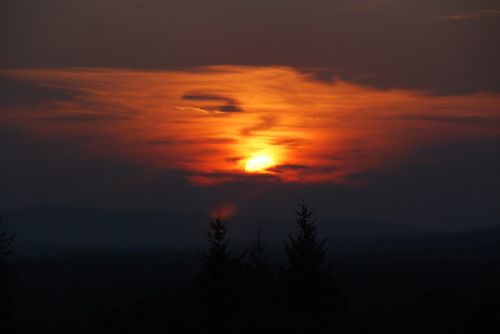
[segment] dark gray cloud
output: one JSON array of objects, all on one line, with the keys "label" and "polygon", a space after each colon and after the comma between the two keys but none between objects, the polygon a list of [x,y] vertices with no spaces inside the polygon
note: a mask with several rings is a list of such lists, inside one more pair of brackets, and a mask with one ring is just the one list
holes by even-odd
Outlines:
[{"label": "dark gray cloud", "polygon": [[201,93],[189,93],[191,94],[186,94],[181,97],[185,100],[204,101],[222,101],[230,103],[230,104],[235,103],[233,99],[221,96]]},{"label": "dark gray cloud", "polygon": [[47,121],[68,122],[90,122],[113,121],[117,121],[129,119],[129,116],[112,112],[106,113],[92,113],[84,112],[74,113],[62,112],[58,115],[52,115],[45,118]]},{"label": "dark gray cloud", "polygon": [[350,11],[357,11],[364,12],[368,11],[369,12],[377,10],[382,8],[385,4],[389,2],[388,0],[355,0],[353,1],[349,1],[349,3],[345,5],[344,9]]},{"label": "dark gray cloud", "polygon": [[26,108],[31,111],[35,110],[39,113],[47,113],[45,120],[50,121],[73,122],[79,122],[116,121],[128,119],[134,115],[136,111],[128,107],[100,101],[95,101],[89,98],[89,96],[77,88],[62,87],[61,85],[55,86],[45,83],[40,83],[0,76],[0,108],[15,108],[18,112]]},{"label": "dark gray cloud", "polygon": [[225,113],[242,112],[243,110],[239,105],[237,101],[231,98],[217,95],[206,94],[202,93],[190,93],[182,96],[183,100],[199,102],[205,103],[212,102],[218,103],[215,105],[196,105],[195,107],[203,110],[207,112],[218,112]]},{"label": "dark gray cloud", "polygon": [[77,97],[78,93],[69,89],[55,88],[46,85],[42,85],[31,82],[27,82],[22,80],[5,77],[0,77],[0,107],[31,107],[54,100],[71,100]]},{"label": "dark gray cloud", "polygon": [[205,106],[201,108],[203,109],[210,112],[226,112],[230,113],[235,112],[240,112],[244,110],[235,105],[223,105],[221,106]]},{"label": "dark gray cloud", "polygon": [[349,73],[348,77],[363,78],[362,83],[383,87],[404,87],[429,89],[446,94],[471,91],[500,90],[500,72],[495,70],[500,56],[500,45],[497,41],[500,19],[474,20],[474,24],[450,24],[449,20],[436,20],[436,17],[447,17],[451,15],[494,16],[498,7],[498,0],[471,0],[423,2],[419,0],[398,1],[296,0],[251,1],[237,0],[202,1],[198,0],[89,0],[85,1],[33,0],[2,0],[0,4],[0,66],[56,66],[93,66],[139,68],[180,68],[201,65],[233,64],[240,65],[284,65],[296,67],[312,67]]},{"label": "dark gray cloud", "polygon": [[278,165],[271,168],[269,168],[269,171],[277,174],[281,174],[289,172],[299,173],[300,174],[306,171],[310,172],[311,171],[316,171],[317,168],[314,168],[306,165],[290,164],[285,164],[281,165]]},{"label": "dark gray cloud", "polygon": [[467,125],[476,126],[496,127],[500,127],[500,115],[496,115],[495,117],[477,116],[465,116],[448,114],[446,115],[417,115],[414,114],[410,115],[396,115],[390,116],[378,117],[375,119],[388,120],[406,120],[419,121],[436,122],[459,123]]},{"label": "dark gray cloud", "polygon": [[500,8],[495,9],[486,9],[463,13],[446,15],[435,17],[439,20],[458,21],[478,20],[483,19],[500,18]]},{"label": "dark gray cloud", "polygon": [[272,170],[276,171],[291,170],[302,170],[311,169],[311,167],[306,165],[287,164],[285,165],[280,165],[272,168]]}]

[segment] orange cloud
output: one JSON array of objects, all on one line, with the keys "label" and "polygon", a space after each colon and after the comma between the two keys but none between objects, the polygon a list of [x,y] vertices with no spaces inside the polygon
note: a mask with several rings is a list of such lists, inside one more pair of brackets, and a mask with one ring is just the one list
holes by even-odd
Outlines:
[{"label": "orange cloud", "polygon": [[[75,141],[85,150],[97,155],[122,157],[158,169],[184,170],[190,180],[202,186],[251,178],[272,182],[352,182],[351,176],[377,169],[390,169],[410,159],[418,159],[416,152],[424,147],[438,143],[500,135],[500,95],[486,93],[456,96],[438,96],[429,92],[398,89],[382,90],[341,81],[323,82],[314,79],[314,75],[283,67],[258,67],[216,66],[183,71],[139,71],[104,69],[43,69],[1,70],[0,75],[59,92],[65,92],[64,97],[50,96],[32,105],[11,105],[0,107],[0,120],[4,123],[43,136]],[[246,168],[249,158],[262,157],[273,162],[256,169]]]}]

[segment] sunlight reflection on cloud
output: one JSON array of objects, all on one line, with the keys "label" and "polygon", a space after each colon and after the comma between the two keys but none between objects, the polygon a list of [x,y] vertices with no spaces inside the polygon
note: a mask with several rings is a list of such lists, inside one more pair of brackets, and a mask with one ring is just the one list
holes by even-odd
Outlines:
[{"label": "sunlight reflection on cloud", "polygon": [[[368,172],[377,169],[390,169],[400,163],[416,158],[412,153],[425,146],[471,138],[484,138],[500,135],[500,96],[486,93],[469,95],[439,96],[430,92],[398,89],[382,90],[337,80],[329,82],[311,79],[310,75],[291,68],[271,67],[216,66],[185,71],[138,71],[107,69],[33,69],[0,71],[0,76],[24,82],[52,93],[36,99],[32,104],[0,104],[0,119],[5,123],[40,135],[68,140],[76,138],[84,150],[103,155],[116,155],[145,163],[154,168],[186,171],[193,182],[207,185],[233,181],[256,176],[244,171],[249,159],[257,155],[266,156],[272,163],[260,179],[283,182],[353,182],[349,176]],[[64,98],[58,98],[58,92],[65,92]]]}]

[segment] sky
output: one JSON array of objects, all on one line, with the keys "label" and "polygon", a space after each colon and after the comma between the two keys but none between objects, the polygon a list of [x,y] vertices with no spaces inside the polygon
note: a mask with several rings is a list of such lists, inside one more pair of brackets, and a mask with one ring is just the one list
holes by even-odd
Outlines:
[{"label": "sky", "polygon": [[0,4],[0,146],[2,150],[0,202],[3,208],[44,206],[170,209],[184,211],[208,211],[221,204],[240,214],[279,216],[289,212],[301,198],[306,198],[321,216],[372,219],[410,225],[454,229],[500,223],[500,5],[499,1],[285,0],[202,0],[109,0],[67,1],[3,0]]}]

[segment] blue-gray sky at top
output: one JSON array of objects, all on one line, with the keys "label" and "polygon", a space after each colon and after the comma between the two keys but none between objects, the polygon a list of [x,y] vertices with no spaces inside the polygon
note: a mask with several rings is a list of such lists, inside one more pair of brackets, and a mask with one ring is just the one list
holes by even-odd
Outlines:
[{"label": "blue-gray sky at top", "polygon": [[[450,1],[438,0],[215,0],[1,0],[0,5],[0,68],[102,67],[157,70],[187,69],[207,65],[279,65],[293,67],[301,71],[314,70],[319,81],[328,81],[335,77],[356,84],[369,85],[378,89],[399,88],[424,90],[441,95],[500,93],[500,2],[489,0]],[[75,149],[77,140],[63,141],[35,136],[20,129],[0,124],[0,203],[5,208],[47,205],[131,208],[173,208],[181,210],[206,210],[217,202],[235,199],[241,212],[279,215],[288,210],[301,197],[307,198],[319,212],[329,216],[376,218],[404,224],[423,224],[448,227],[475,226],[500,222],[500,136],[438,144],[416,152],[433,164],[408,164],[388,174],[377,171],[358,176],[366,181],[362,187],[334,184],[314,185],[261,183],[250,180],[200,187],[189,182],[180,171],[168,170],[153,179],[147,176],[143,166],[115,158],[99,159]],[[47,99],[66,99],[65,91],[33,86],[10,78],[0,78],[0,109],[43,103]],[[241,194],[257,194],[249,199]]]},{"label": "blue-gray sky at top", "polygon": [[428,88],[443,92],[500,90],[500,75],[498,69],[500,54],[500,2],[493,0],[455,1],[433,0],[278,0],[260,1],[238,0],[49,0],[3,0],[0,4],[0,66],[94,66],[138,68],[165,68],[200,65],[236,64],[241,65],[283,65],[327,68],[349,78],[380,85]]}]

